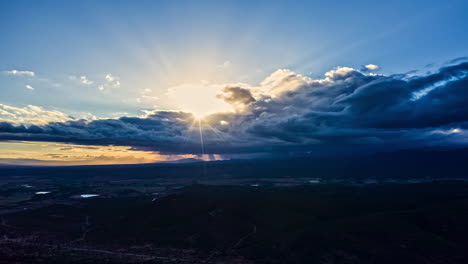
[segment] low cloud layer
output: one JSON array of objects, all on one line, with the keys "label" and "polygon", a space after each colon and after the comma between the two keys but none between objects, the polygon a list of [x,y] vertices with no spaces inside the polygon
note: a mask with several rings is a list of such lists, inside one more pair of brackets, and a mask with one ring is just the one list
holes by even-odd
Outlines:
[{"label": "low cloud layer", "polygon": [[[455,147],[466,146],[468,142],[468,62],[463,60],[454,65],[446,65],[433,74],[420,76],[401,74],[386,76],[367,72],[380,69],[377,65],[367,65],[360,70],[344,67],[338,67],[326,73],[323,79],[313,79],[284,69],[274,72],[256,87],[236,84],[225,85],[217,97],[232,106],[233,111],[212,114],[199,121],[190,113],[169,111],[153,111],[139,117],[122,117],[117,119],[77,120],[58,112],[43,113],[40,118],[48,121],[41,123],[20,119],[19,108],[15,111],[4,105],[0,105],[0,140],[46,141],[95,145],[119,145],[171,154],[197,154],[202,152],[220,154],[249,154],[260,153],[283,154],[288,153],[325,155],[332,154],[358,153],[427,147]],[[200,147],[200,130],[203,136],[204,148]],[[58,120],[50,120],[51,116]]]},{"label": "low cloud layer", "polygon": [[34,77],[35,75],[35,73],[31,71],[14,70],[8,70],[10,71],[6,71],[6,74],[10,75],[19,76],[25,76]]}]

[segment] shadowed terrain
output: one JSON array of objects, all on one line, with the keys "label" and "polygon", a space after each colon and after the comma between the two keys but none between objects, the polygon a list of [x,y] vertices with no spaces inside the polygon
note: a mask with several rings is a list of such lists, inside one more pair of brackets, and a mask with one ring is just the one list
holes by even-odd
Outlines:
[{"label": "shadowed terrain", "polygon": [[[3,216],[1,249],[2,259],[22,263],[34,263],[38,258],[51,263],[92,263],[102,261],[112,263],[148,261],[152,263],[166,262],[261,263],[467,263],[468,184],[460,182],[433,182],[435,183],[368,185],[330,184],[310,186],[284,187],[241,187],[193,185],[185,188],[177,193],[156,199],[144,196],[117,198],[95,198],[73,204],[54,205]],[[83,249],[103,250],[109,253],[89,251]]]},{"label": "shadowed terrain", "polygon": [[301,158],[272,160],[224,161],[203,163],[65,167],[22,167],[6,166],[0,169],[0,263],[413,263],[467,263],[468,183],[465,176],[467,150],[450,151],[410,151],[349,158]]}]

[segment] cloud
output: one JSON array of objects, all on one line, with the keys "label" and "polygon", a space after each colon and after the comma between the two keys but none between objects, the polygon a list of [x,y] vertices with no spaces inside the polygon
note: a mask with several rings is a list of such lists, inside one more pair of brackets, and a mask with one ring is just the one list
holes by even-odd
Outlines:
[{"label": "cloud", "polygon": [[35,75],[35,73],[31,71],[12,70],[10,70],[5,72],[9,75],[21,76],[25,76],[34,77]]},{"label": "cloud", "polygon": [[362,75],[361,73],[354,69],[349,67],[338,67],[326,73],[325,74],[328,80],[333,81],[342,80],[346,79],[350,77],[356,76],[358,77]]},{"label": "cloud", "polygon": [[293,72],[287,69],[279,69],[262,81],[260,86],[254,89],[254,93],[258,95],[259,94],[264,96],[273,98],[281,96],[282,94],[296,90],[299,87],[306,85],[312,81],[308,78]]},{"label": "cloud", "polygon": [[219,96],[217,97],[222,99],[233,106],[235,110],[236,109],[243,110],[246,106],[256,101],[254,97],[252,95],[249,89],[236,86],[227,86],[223,89],[222,94],[217,95]]},{"label": "cloud", "polygon": [[377,65],[373,64],[367,64],[369,65],[362,66],[361,70],[362,72],[375,71],[379,70],[381,68]]},{"label": "cloud", "polygon": [[101,92],[105,92],[110,90],[110,88],[117,88],[121,85],[119,77],[111,74],[105,74],[102,81],[95,82],[85,75],[79,76],[71,75],[67,78],[72,81],[77,81],[82,84],[87,85],[97,84],[97,89]]},{"label": "cloud", "polygon": [[109,74],[105,75],[105,77],[106,81],[111,82],[113,82],[115,79],[115,77],[110,74]]},{"label": "cloud", "polygon": [[468,57],[464,56],[463,57],[459,57],[451,60],[446,63],[448,64],[454,64],[468,61]]},{"label": "cloud", "polygon": [[116,88],[120,87],[120,83],[119,78],[120,77],[114,76],[111,74],[106,74],[105,77],[105,79],[107,83],[107,85],[109,85]]},{"label": "cloud", "polygon": [[80,78],[79,79],[82,84],[89,85],[93,84],[94,82],[88,79],[88,77],[84,76],[80,76]]},{"label": "cloud", "polygon": [[[318,155],[358,153],[438,146],[467,146],[468,139],[468,61],[454,65],[445,66],[433,73],[425,75],[384,75],[366,74],[350,67],[338,67],[328,72],[320,79],[313,79],[285,69],[275,71],[257,86],[234,84],[210,87],[218,94],[217,100],[235,107],[236,111],[219,111],[206,116],[198,123],[192,113],[180,111],[148,111],[142,116],[92,120],[71,118],[35,125],[26,125],[13,116],[17,112],[0,107],[6,113],[0,124],[0,140],[52,141],[57,142],[94,145],[118,145],[173,154],[200,154],[200,129],[203,133],[204,153],[225,155],[240,154],[269,153],[275,155],[287,155],[291,153],[312,153]],[[199,95],[198,88],[186,85],[172,89],[173,96],[190,99],[186,95]],[[18,112],[31,110],[19,108]]]},{"label": "cloud", "polygon": [[30,105],[23,107],[17,107],[9,106],[4,104],[0,104],[0,125],[3,121],[3,127],[12,125],[27,126],[42,125],[46,125],[51,122],[62,122],[73,119],[73,118],[59,111],[53,110],[46,110],[43,108],[38,106]]},{"label": "cloud", "polygon": [[34,88],[30,85],[25,85],[25,88],[30,90],[34,90]]},{"label": "cloud", "polygon": [[221,64],[217,66],[221,69],[225,69],[229,68],[232,64],[232,62],[228,60],[225,61]]}]

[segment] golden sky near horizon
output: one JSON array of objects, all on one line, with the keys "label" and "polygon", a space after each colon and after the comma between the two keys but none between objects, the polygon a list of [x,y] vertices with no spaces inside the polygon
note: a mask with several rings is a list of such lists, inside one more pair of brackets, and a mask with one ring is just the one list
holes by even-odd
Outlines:
[{"label": "golden sky near horizon", "polygon": [[66,144],[62,143],[46,142],[12,141],[0,142],[0,163],[16,164],[19,165],[26,164],[26,159],[28,165],[93,165],[116,164],[126,164],[149,163],[174,160],[186,158],[193,158],[193,155],[162,155],[157,152],[134,150],[130,147],[126,146],[108,146],[86,145]]}]

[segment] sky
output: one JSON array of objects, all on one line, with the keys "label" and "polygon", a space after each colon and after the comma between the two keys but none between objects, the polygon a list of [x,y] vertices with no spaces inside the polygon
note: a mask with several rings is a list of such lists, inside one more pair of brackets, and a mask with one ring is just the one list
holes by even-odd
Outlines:
[{"label": "sky", "polygon": [[443,148],[464,147],[468,141],[466,129],[468,122],[467,62],[468,44],[467,1],[144,1],[19,1],[0,1],[0,163],[28,165],[64,165],[160,162],[187,158],[218,159],[305,155],[351,155],[416,148]]}]

